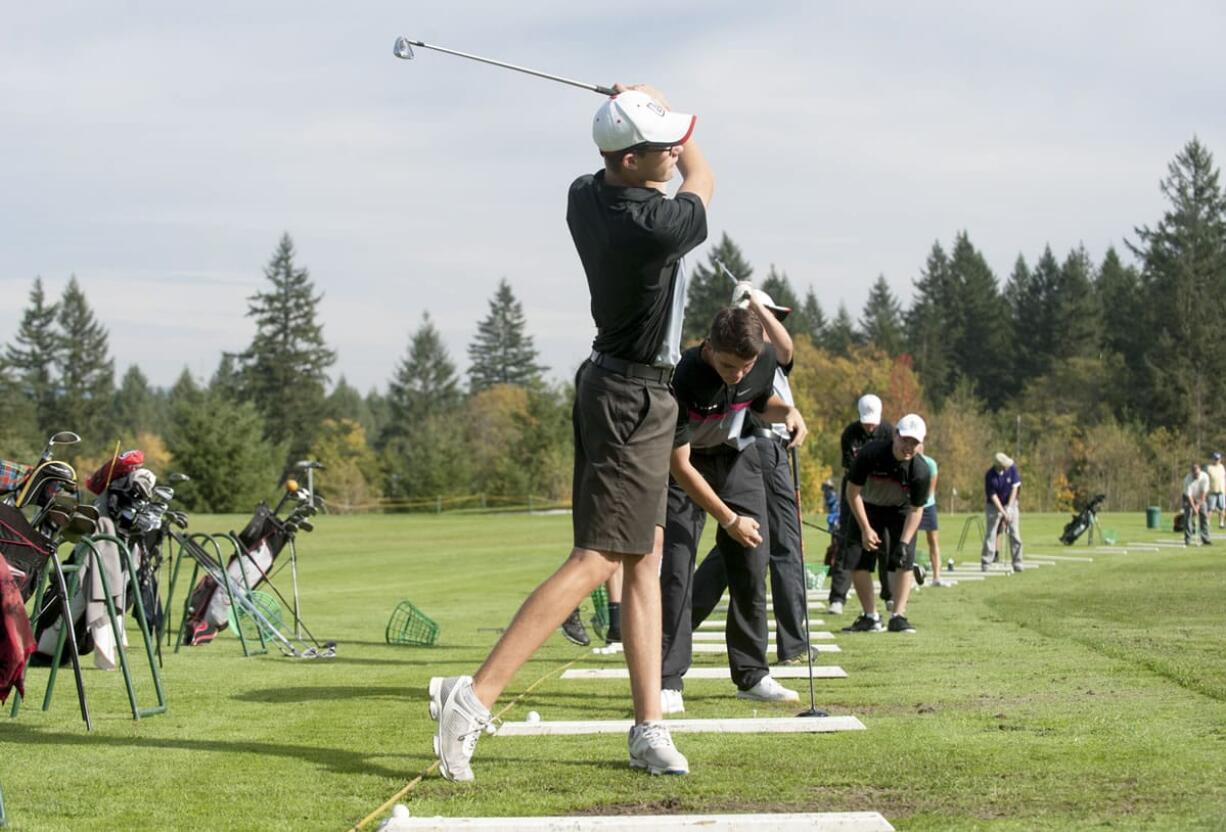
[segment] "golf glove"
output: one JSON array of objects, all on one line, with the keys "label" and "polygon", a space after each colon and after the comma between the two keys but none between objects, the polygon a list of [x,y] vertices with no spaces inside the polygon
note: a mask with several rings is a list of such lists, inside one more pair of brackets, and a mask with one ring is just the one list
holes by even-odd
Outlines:
[{"label": "golf glove", "polygon": [[740,308],[747,308],[749,304],[749,297],[755,291],[753,285],[750,281],[743,280],[738,282],[734,288],[730,304]]}]

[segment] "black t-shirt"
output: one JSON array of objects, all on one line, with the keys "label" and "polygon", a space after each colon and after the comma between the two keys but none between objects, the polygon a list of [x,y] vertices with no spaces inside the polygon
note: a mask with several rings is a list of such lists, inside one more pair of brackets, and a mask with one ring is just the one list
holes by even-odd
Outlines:
[{"label": "black t-shirt", "polygon": [[705,240],[707,233],[705,208],[700,198],[687,192],[670,199],[654,189],[612,186],[605,183],[603,170],[595,174],[581,176],[571,185],[568,197],[567,223],[587,277],[591,298],[591,312],[598,331],[592,347],[601,352],[627,361],[652,364],[665,337],[680,258]]},{"label": "black t-shirt", "polygon": [[744,423],[750,409],[761,414],[772,394],[777,359],[772,345],[766,344],[753,367],[734,387],[726,385],[715,369],[702,359],[701,345],[686,350],[676,368],[673,379],[674,394],[678,404],[678,420],[673,447],[679,447],[688,443],[695,449],[708,449],[723,446],[740,450],[752,443],[752,437],[744,438]]},{"label": "black t-shirt", "polygon": [[884,440],[875,440],[863,446],[854,461],[848,475],[848,482],[861,487],[861,496],[866,507],[891,508],[900,510],[908,506],[921,508],[926,501],[930,487],[930,469],[918,454],[908,461],[897,461],[892,450],[892,439]]},{"label": "black t-shirt", "polygon": [[845,471],[849,471],[859,451],[870,441],[885,439],[892,439],[893,427],[891,423],[883,420],[872,433],[868,432],[860,421],[850,422],[841,435],[842,466]]}]

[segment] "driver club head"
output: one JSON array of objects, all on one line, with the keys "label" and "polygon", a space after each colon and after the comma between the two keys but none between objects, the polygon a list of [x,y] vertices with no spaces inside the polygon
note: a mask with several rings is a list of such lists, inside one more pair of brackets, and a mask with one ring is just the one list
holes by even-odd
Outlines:
[{"label": "driver club head", "polygon": [[394,46],[394,55],[400,59],[411,60],[415,57],[411,44],[407,37],[401,36],[396,39]]}]

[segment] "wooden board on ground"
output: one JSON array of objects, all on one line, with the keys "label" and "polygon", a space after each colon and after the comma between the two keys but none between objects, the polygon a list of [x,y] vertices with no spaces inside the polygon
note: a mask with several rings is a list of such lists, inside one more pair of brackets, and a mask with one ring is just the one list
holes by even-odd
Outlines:
[{"label": "wooden board on ground", "polygon": [[[865,730],[865,726],[855,716],[834,716],[830,717],[773,717],[696,719],[667,719],[670,733],[822,733]],[[617,720],[502,722],[495,733],[494,737],[525,736],[588,735],[614,733],[627,734],[633,723],[631,719]]]},{"label": "wooden board on ground", "polygon": [[[628,668],[620,668],[572,668],[563,672],[561,680],[602,679],[629,679]],[[704,679],[718,679],[730,682],[728,668],[706,667],[692,667],[685,674],[685,680]],[[808,678],[808,665],[791,665],[789,666],[772,666],[770,671],[773,678],[782,679]],[[814,678],[828,679],[847,678],[847,673],[841,667],[817,665],[813,667]]]},{"label": "wooden board on ground", "polygon": [[755,832],[767,828],[774,832],[893,832],[894,828],[881,814],[874,812],[838,812],[832,813],[728,814],[720,815],[636,815],[561,817],[542,816],[477,818],[469,817],[393,817],[379,827],[380,832],[454,832],[468,830],[475,832],[648,832]]}]

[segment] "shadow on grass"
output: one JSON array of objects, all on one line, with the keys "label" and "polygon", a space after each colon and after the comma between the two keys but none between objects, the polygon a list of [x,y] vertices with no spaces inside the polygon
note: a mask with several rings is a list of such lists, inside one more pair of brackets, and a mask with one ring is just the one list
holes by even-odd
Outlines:
[{"label": "shadow on grass", "polygon": [[28,742],[51,746],[72,746],[85,748],[103,746],[179,750],[196,752],[241,753],[289,758],[312,764],[335,773],[367,775],[389,778],[403,778],[414,775],[435,760],[432,754],[399,754],[407,762],[404,769],[393,769],[370,763],[364,754],[342,749],[247,741],[228,741],[200,739],[121,737],[48,732],[17,725],[9,725],[5,731],[5,741]]},{"label": "shadow on grass", "polygon": [[270,688],[248,691],[230,697],[237,701],[265,704],[271,703],[276,704],[353,699],[388,699],[425,702],[428,693],[425,688],[402,686],[302,686]]}]

